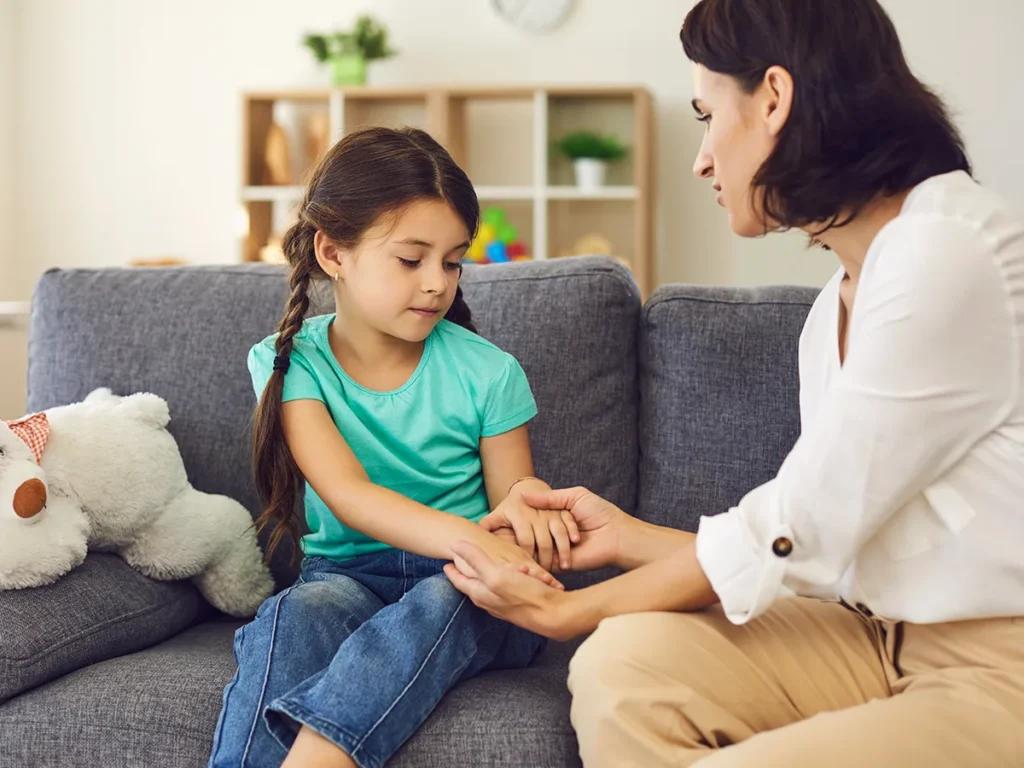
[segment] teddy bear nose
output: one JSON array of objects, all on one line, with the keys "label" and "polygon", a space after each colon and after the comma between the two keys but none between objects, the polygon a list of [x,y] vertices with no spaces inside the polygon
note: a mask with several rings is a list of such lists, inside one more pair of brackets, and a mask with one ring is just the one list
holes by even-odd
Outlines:
[{"label": "teddy bear nose", "polygon": [[15,514],[20,518],[29,519],[40,513],[46,505],[47,497],[46,485],[40,479],[30,479],[19,486],[14,495],[13,506]]}]

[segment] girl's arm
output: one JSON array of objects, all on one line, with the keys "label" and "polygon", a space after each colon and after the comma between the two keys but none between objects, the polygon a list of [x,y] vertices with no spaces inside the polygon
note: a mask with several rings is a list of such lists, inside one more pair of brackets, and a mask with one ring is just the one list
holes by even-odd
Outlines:
[{"label": "girl's arm", "polygon": [[555,581],[515,546],[504,541],[466,519],[428,507],[370,481],[364,469],[338,430],[323,403],[315,400],[294,400],[282,404],[282,420],[285,438],[294,459],[305,479],[343,524],[376,540],[405,551],[437,559],[452,560],[451,544],[460,539],[468,539],[503,561],[530,566],[530,574],[551,582]]},{"label": "girl's arm", "polygon": [[523,490],[542,491],[550,491],[550,485],[532,476],[535,472],[526,425],[500,435],[482,438],[479,445],[485,485],[491,510],[495,509],[512,493],[520,494]]}]

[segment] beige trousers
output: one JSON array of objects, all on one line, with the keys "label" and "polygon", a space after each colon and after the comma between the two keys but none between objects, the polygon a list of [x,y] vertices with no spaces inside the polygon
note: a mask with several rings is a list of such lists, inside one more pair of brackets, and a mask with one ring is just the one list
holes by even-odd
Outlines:
[{"label": "beige trousers", "polygon": [[732,625],[718,608],[695,614],[650,613],[624,616],[604,621],[571,661],[569,683],[573,696],[572,715],[585,768],[655,768],[699,764],[701,768],[836,768],[868,766],[872,768],[971,768],[1024,766],[1024,618],[983,620],[933,625],[887,624],[835,603],[796,598],[782,601],[764,615],[743,626]]}]

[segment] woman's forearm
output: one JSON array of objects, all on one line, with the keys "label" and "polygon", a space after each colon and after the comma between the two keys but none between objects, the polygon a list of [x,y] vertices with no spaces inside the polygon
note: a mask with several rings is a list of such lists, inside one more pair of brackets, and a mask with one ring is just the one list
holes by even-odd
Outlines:
[{"label": "woman's forearm", "polygon": [[551,635],[564,639],[592,632],[603,619],[630,613],[663,611],[683,612],[700,610],[718,602],[717,596],[698,562],[695,551],[695,538],[690,534],[690,541],[676,548],[669,556],[640,566],[630,572],[590,587],[561,595],[559,599],[565,601],[555,620],[561,625]]},{"label": "woman's forearm", "polygon": [[671,556],[694,541],[695,534],[652,524],[630,517],[629,525],[624,527],[620,534],[616,564],[621,569],[630,571]]},{"label": "woman's forearm", "polygon": [[368,481],[358,481],[324,494],[323,500],[343,524],[373,539],[408,552],[436,559],[452,560],[451,544],[459,540],[476,541],[480,535],[492,535],[467,519],[428,507],[393,491]]}]

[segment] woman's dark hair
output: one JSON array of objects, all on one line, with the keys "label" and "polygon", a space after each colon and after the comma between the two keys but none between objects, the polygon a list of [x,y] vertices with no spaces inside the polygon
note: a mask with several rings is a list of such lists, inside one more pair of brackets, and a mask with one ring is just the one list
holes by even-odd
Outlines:
[{"label": "woman's dark hair", "polygon": [[[276,356],[287,358],[309,307],[308,292],[312,281],[329,279],[315,258],[314,237],[319,230],[340,248],[355,248],[367,231],[385,216],[398,214],[406,205],[419,200],[444,200],[461,218],[472,238],[479,223],[479,204],[472,183],[443,147],[423,130],[374,127],[355,132],[340,140],[315,168],[298,211],[298,220],[284,235],[282,247],[290,269],[290,294],[275,344]],[[256,488],[265,507],[256,521],[257,532],[272,528],[266,551],[268,559],[287,534],[293,544],[293,560],[298,551],[299,524],[294,512],[295,497],[303,479],[284,438],[281,418],[284,371],[274,369],[256,408],[253,432],[253,469]],[[476,333],[460,286],[445,318]]]},{"label": "woman's dark hair", "polygon": [[680,34],[686,57],[714,72],[732,76],[747,94],[755,91],[772,65],[786,68],[794,82],[794,97],[791,112],[773,151],[753,178],[753,187],[763,190],[765,222],[772,218],[785,228],[822,224],[817,233],[848,223],[874,198],[902,193],[930,177],[957,170],[972,171],[962,140],[940,99],[911,73],[894,26],[877,0],[702,0],[688,13]]}]

